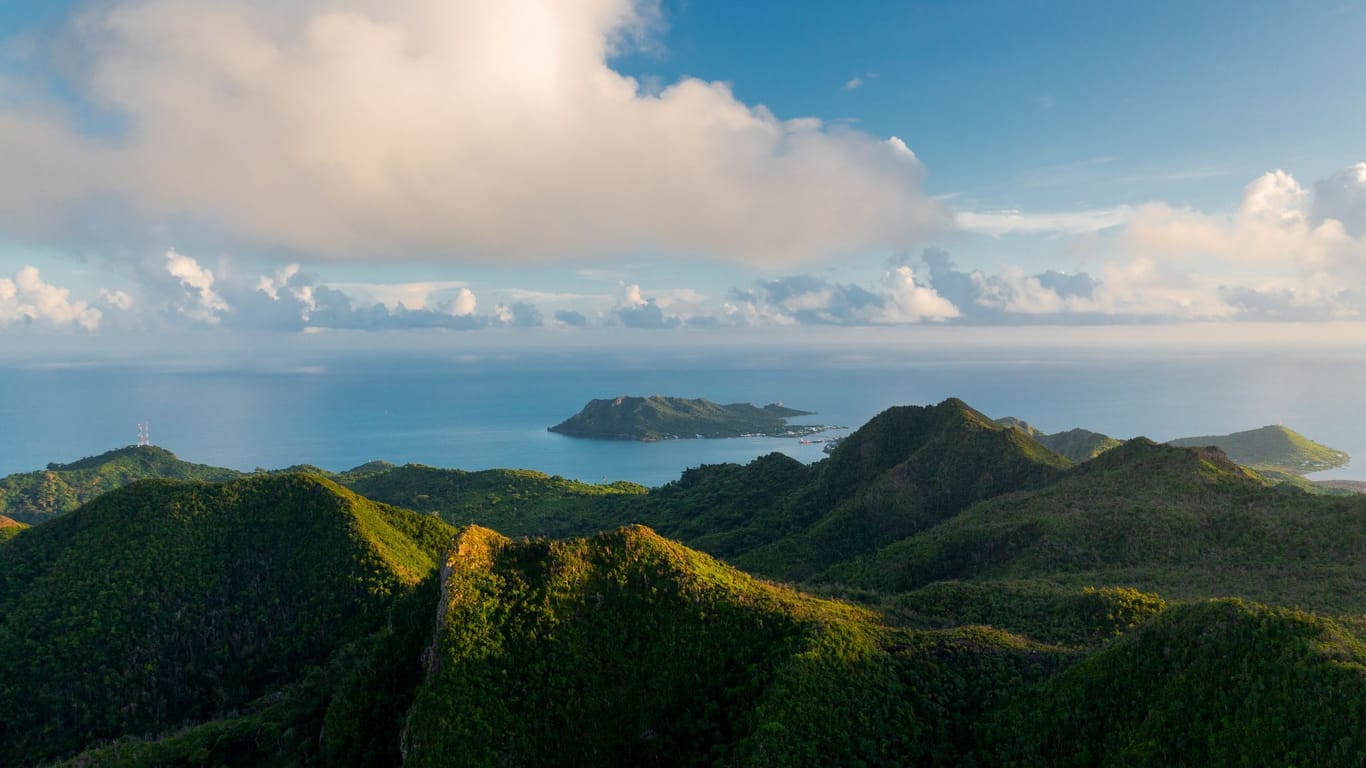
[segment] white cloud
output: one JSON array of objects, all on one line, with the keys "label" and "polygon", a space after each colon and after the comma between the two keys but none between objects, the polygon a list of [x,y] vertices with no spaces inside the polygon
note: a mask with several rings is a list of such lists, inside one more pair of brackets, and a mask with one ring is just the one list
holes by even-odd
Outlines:
[{"label": "white cloud", "polygon": [[1314,217],[1319,220],[1334,219],[1342,222],[1348,234],[1357,237],[1366,237],[1366,161],[1351,166],[1330,177],[1315,184],[1312,209]]},{"label": "white cloud", "polygon": [[623,284],[619,284],[617,295],[617,307],[633,308],[645,305],[647,301],[642,295],[641,287],[637,284]]},{"label": "white cloud", "polygon": [[1340,219],[1316,218],[1311,214],[1314,202],[1310,194],[1284,171],[1272,171],[1246,185],[1238,211],[1228,215],[1212,215],[1186,208],[1175,208],[1161,202],[1140,206],[1131,218],[1125,235],[1134,252],[1151,257],[1174,257],[1211,256],[1232,264],[1282,266],[1314,271],[1339,267],[1366,254],[1366,243],[1349,235]]},{"label": "white cloud", "polygon": [[77,328],[92,332],[98,329],[102,316],[101,311],[80,300],[72,301],[68,289],[58,287],[43,281],[37,268],[30,265],[22,268],[10,278],[0,278],[0,328],[20,323],[37,325],[57,329]]},{"label": "white cloud", "polygon": [[474,310],[476,300],[466,281],[448,280],[444,281],[421,281],[393,283],[329,282],[323,284],[329,288],[344,293],[358,302],[370,304],[381,304],[390,309],[395,309],[401,306],[411,311],[441,305],[467,311],[457,311],[452,314],[471,314]]},{"label": "white cloud", "polygon": [[948,222],[943,208],[920,192],[923,168],[904,144],[808,119],[783,121],[763,107],[739,102],[726,84],[687,78],[654,92],[609,67],[609,56],[645,38],[657,10],[649,0],[504,0],[356,0],[266,4],[250,0],[112,0],[87,13],[76,27],[90,75],[80,86],[101,107],[124,118],[127,134],[116,140],[87,140],[54,112],[26,108],[0,116],[0,209],[25,222],[51,210],[69,216],[72,204],[90,195],[113,196],[151,218],[190,214],[241,237],[339,259],[379,253],[461,259],[547,261],[649,248],[772,263],[870,247],[900,246]]},{"label": "white cloud", "polygon": [[876,316],[879,321],[894,324],[920,322],[926,320],[943,320],[958,317],[960,313],[959,309],[932,288],[918,283],[910,267],[903,265],[892,268],[882,278],[881,283],[884,293],[884,305]]},{"label": "white cloud", "polygon": [[1104,264],[1097,279],[1086,273],[1069,274],[1051,270],[1033,275],[1012,267],[990,275],[982,270],[961,271],[946,252],[928,248],[923,256],[930,273],[929,285],[960,309],[967,322],[998,324],[1041,322],[1113,322],[1117,320],[1204,320],[1226,318],[1235,314],[1235,310],[1221,298],[1218,283],[1193,277],[1172,266],[1141,257]]},{"label": "white cloud", "polygon": [[1128,315],[1170,320],[1204,320],[1230,318],[1235,312],[1219,295],[1217,282],[1162,268],[1159,264],[1149,259],[1138,258],[1125,262],[1108,264],[1102,271],[1091,299],[1074,299],[1068,309],[1074,312],[1092,312],[1107,315]]},{"label": "white cloud", "polygon": [[287,286],[292,278],[299,273],[301,267],[297,264],[289,264],[277,271],[272,275],[261,275],[257,285],[257,290],[265,293],[273,299],[278,299],[280,290]]},{"label": "white cloud", "polygon": [[853,284],[834,283],[811,275],[799,275],[758,282],[750,289],[732,291],[723,309],[728,322],[741,325],[840,325],[849,326],[892,325],[944,320],[957,317],[959,312],[955,305],[931,287],[918,282],[909,266],[892,266],[873,289]]},{"label": "white cloud", "polygon": [[188,318],[195,321],[213,325],[220,323],[222,313],[231,309],[227,302],[214,290],[214,276],[211,270],[200,266],[195,259],[170,250],[166,255],[166,272],[177,279],[185,290],[188,301],[180,304],[179,311]]},{"label": "white cloud", "polygon": [[610,301],[611,297],[603,294],[591,294],[561,291],[545,291],[515,288],[506,288],[499,292],[517,301],[561,303],[593,301],[598,302]]},{"label": "white cloud", "polygon": [[125,311],[130,310],[136,302],[133,296],[121,290],[102,288],[99,292],[100,299],[107,307]]},{"label": "white cloud", "polygon": [[875,72],[868,72],[851,78],[845,82],[842,88],[846,91],[853,91],[865,85],[868,81],[876,79],[879,75]]},{"label": "white cloud", "polygon": [[[455,295],[444,307],[451,315],[458,316],[473,315],[477,307],[477,299],[475,295],[469,288],[463,287],[457,289]],[[503,305],[498,305],[501,310]]]},{"label": "white cloud", "polygon": [[1016,210],[985,211],[981,212],[963,211],[955,214],[955,221],[958,227],[965,231],[986,234],[996,237],[1010,234],[1033,233],[1086,234],[1124,225],[1131,212],[1127,205],[1108,208],[1069,212],[1044,212],[1028,213]]}]

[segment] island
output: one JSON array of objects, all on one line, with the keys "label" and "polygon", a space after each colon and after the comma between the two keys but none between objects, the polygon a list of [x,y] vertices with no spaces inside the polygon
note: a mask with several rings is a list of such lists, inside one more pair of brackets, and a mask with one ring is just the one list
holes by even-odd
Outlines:
[{"label": "island", "polygon": [[786,407],[780,403],[771,403],[761,407],[748,403],[718,404],[705,399],[692,399],[654,395],[649,397],[620,396],[613,399],[594,399],[578,413],[557,425],[549,427],[548,431],[573,437],[607,440],[653,441],[696,438],[777,437],[804,437],[840,427],[826,425],[788,424],[788,419],[815,413]]},{"label": "island", "polygon": [[1279,425],[1270,425],[1255,429],[1223,435],[1210,435],[1170,440],[1171,445],[1182,447],[1216,446],[1222,450],[1234,461],[1267,474],[1301,475],[1319,471],[1339,468],[1348,464],[1350,457],[1345,452],[1322,445],[1286,427]]},{"label": "island", "polygon": [[[1270,425],[1255,429],[1221,435],[1208,435],[1180,438],[1169,441],[1169,445],[1188,448],[1216,447],[1223,451],[1232,461],[1251,468],[1268,477],[1278,480],[1291,480],[1310,473],[1346,466],[1351,459],[1347,453],[1318,443],[1287,427],[1280,425]],[[1046,447],[1076,463],[1085,462],[1122,444],[1119,440],[1104,434],[1083,429],[1075,429],[1052,434],[1043,432],[1027,422],[1013,416],[994,420],[996,424],[1022,431]],[[1362,492],[1366,485],[1353,481],[1340,482],[1317,481],[1323,487]]]}]

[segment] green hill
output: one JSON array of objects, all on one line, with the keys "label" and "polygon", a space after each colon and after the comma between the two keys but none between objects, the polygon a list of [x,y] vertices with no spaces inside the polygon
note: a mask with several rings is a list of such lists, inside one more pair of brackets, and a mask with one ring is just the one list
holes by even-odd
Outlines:
[{"label": "green hill", "polygon": [[1233,462],[1216,449],[1181,449],[1138,438],[1076,468],[1057,482],[1033,492],[1006,495],[978,504],[936,527],[886,547],[862,561],[827,574],[833,580],[891,592],[915,589],[943,579],[1042,580],[1075,586],[1131,586],[1177,598],[1240,596],[1271,603],[1342,613],[1366,613],[1366,566],[1361,558],[1366,541],[1366,498],[1312,496],[1278,485]]},{"label": "green hill", "polygon": [[1040,443],[1077,463],[1086,461],[1120,445],[1122,441],[1100,433],[1078,428],[1048,435],[1039,438]]},{"label": "green hill", "polygon": [[[698,466],[666,486],[594,485],[514,469],[471,472],[377,462],[326,476],[263,472],[222,484],[145,480],[111,492],[0,544],[0,764],[81,766],[675,765],[1348,765],[1366,751],[1359,726],[1366,718],[1366,498],[1314,496],[1234,462],[1219,449],[1163,446],[1139,437],[1075,465],[1036,440],[1027,424],[1000,425],[953,398],[933,406],[888,408],[811,466],[775,453],[747,464]],[[179,471],[161,453],[114,453],[50,471],[97,473],[145,459],[153,471]],[[737,566],[861,603],[817,597],[737,571]],[[1278,608],[1207,597],[1252,598]]]},{"label": "green hill", "polygon": [[1359,766],[1366,748],[1366,648],[1331,620],[1229,600],[1174,607],[1009,705],[979,730],[984,745],[977,764],[1060,767],[1109,766],[1159,767],[1176,766]]},{"label": "green hill", "polygon": [[1317,443],[1284,426],[1274,425],[1226,435],[1213,435],[1184,438],[1170,441],[1171,445],[1183,447],[1215,446],[1224,451],[1233,461],[1261,470],[1269,470],[1297,475],[1344,466],[1350,461],[1347,454]]},{"label": "green hill", "polygon": [[[1131,561],[1168,570],[1174,542],[1189,539],[1221,575],[1236,572],[1206,537],[1246,521],[1227,515],[1277,497],[1309,518],[1343,501],[1280,490],[1215,451],[1193,451],[1137,440],[1026,491],[974,503],[906,541],[925,540],[990,508],[1012,521],[1012,510],[1059,492],[1044,509],[1066,518],[1058,540],[1024,548],[1029,568],[955,581],[936,580],[897,596],[869,595],[880,610],[817,597],[761,580],[637,525],[567,540],[511,539],[475,525],[458,532],[436,519],[368,501],[320,477],[264,474],[224,485],[144,480],[0,546],[0,712],[0,764],[34,764],[73,754],[63,766],[718,765],[1254,765],[1347,765],[1361,750],[1366,652],[1344,625],[1320,617],[1229,601],[1168,606],[1162,596],[1125,587],[1082,588],[1062,578],[1014,578],[1028,571],[1098,583],[1142,570],[1071,572],[1065,537],[1100,529],[1122,513],[1144,518],[1161,493],[1180,506],[1171,516],[1213,509],[1201,528],[1145,524],[1140,537],[1075,541],[1120,552],[1149,546]],[[744,467],[702,471],[797,488],[796,496],[830,491],[844,477],[864,492],[921,452],[934,425],[975,424],[975,412],[951,403],[892,415],[858,441],[839,474],[771,457]],[[1340,533],[1342,551],[1326,552],[1318,538],[1282,540],[1261,529],[1249,537],[1284,559],[1303,551],[1334,557],[1364,541],[1346,515],[1313,520]],[[641,494],[603,494],[607,506],[642,502]],[[1125,488],[1137,506],[1109,510]],[[1096,505],[1072,518],[1070,507],[1092,496]],[[1178,567],[1172,583],[1193,581]],[[1243,549],[1247,563],[1267,553]]]},{"label": "green hill", "polygon": [[640,440],[647,441],[684,438],[731,438],[751,435],[794,436],[812,434],[829,428],[817,425],[787,425],[788,418],[813,414],[772,403],[761,407],[746,403],[722,405],[707,400],[659,396],[643,397],[620,396],[614,399],[594,399],[578,413],[559,424],[549,427],[549,431],[576,437],[612,440]]},{"label": "green hill", "polygon": [[1027,422],[1014,417],[996,419],[996,423],[1024,431],[1044,446],[1076,463],[1087,461],[1104,452],[1120,445],[1121,441],[1104,434],[1078,428],[1051,434],[1042,432]]},{"label": "green hill", "polygon": [[789,580],[810,579],[834,564],[845,562],[937,524],[976,502],[1002,494],[1044,485],[1062,475],[1069,462],[1040,445],[1022,431],[1002,427],[955,398],[933,406],[891,407],[848,436],[823,462],[808,466],[782,455],[765,456],[744,467],[724,465],[687,471],[680,479],[614,511],[625,522],[640,522],[752,571]]},{"label": "green hill", "polygon": [[0,686],[0,709],[6,716],[0,735],[0,764],[56,756],[102,739],[159,732],[176,726],[226,716],[267,693],[298,681],[309,667],[321,665],[340,648],[382,627],[393,601],[434,569],[454,530],[437,519],[373,503],[320,478],[300,475],[257,476],[223,485],[147,480],[104,495],[81,509],[29,531],[0,548]]},{"label": "green hill", "polygon": [[910,633],[888,630],[866,611],[764,583],[638,527],[567,541],[511,541],[483,528],[464,531],[443,574],[441,609],[425,680],[417,693],[403,738],[406,765],[828,765],[881,764],[936,760],[951,762],[961,751],[967,723],[978,710],[1009,695],[1008,684],[1041,678],[1064,657],[1057,652],[993,632]]},{"label": "green hill", "polygon": [[104,493],[140,480],[153,478],[223,482],[242,477],[241,472],[182,461],[165,449],[149,446],[130,446],[67,464],[50,463],[45,470],[11,475],[0,479],[0,512],[16,520],[32,524],[42,523],[72,510]]}]

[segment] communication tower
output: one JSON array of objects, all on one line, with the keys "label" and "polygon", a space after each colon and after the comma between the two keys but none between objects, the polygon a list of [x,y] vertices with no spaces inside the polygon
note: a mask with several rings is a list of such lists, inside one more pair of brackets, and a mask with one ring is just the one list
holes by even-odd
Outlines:
[{"label": "communication tower", "polygon": [[150,423],[137,423],[138,433],[137,446],[142,447],[151,446],[150,435]]}]

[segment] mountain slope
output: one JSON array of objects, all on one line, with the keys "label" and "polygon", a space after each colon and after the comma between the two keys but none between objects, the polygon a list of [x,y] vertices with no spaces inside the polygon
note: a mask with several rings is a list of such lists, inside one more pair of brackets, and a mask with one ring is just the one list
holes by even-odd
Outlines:
[{"label": "mountain slope", "polygon": [[636,526],[577,540],[513,542],[487,529],[466,529],[445,566],[438,623],[429,653],[427,678],[417,693],[404,736],[405,765],[723,764],[750,765],[840,765],[953,758],[965,729],[955,729],[986,705],[998,701],[1006,681],[1036,679],[1060,662],[1061,654],[992,632],[912,633],[888,631],[867,611],[766,584]]},{"label": "mountain slope", "polygon": [[1334,622],[1304,614],[1234,601],[1217,601],[1172,608],[1011,704],[982,729],[981,764],[1032,766],[1238,766],[1259,765],[1360,766],[1366,743],[1366,649]]},{"label": "mountain slope", "polygon": [[1089,460],[1120,445],[1121,441],[1104,434],[1078,428],[1057,433],[1048,434],[1037,438],[1041,444],[1077,463]]},{"label": "mountain slope", "polygon": [[188,722],[220,717],[273,689],[294,681],[307,666],[320,664],[342,645],[371,633],[384,621],[391,601],[431,572],[453,531],[441,521],[369,502],[321,478],[298,475],[254,477],[223,485],[146,480],[104,495],[85,507],[27,532],[0,549],[0,692],[0,711],[6,712],[6,727],[0,735],[0,763],[58,755],[99,739],[161,731]]},{"label": "mountain slope", "polygon": [[1043,432],[1027,422],[1014,417],[1005,417],[994,421],[1004,426],[1022,430],[1046,447],[1076,463],[1087,461],[1104,452],[1120,445],[1121,441],[1104,434],[1078,428],[1052,434]]},{"label": "mountain slope", "polygon": [[824,461],[810,467],[775,453],[744,466],[726,465],[691,470],[679,479],[622,508],[622,522],[640,522],[754,572],[790,580],[810,579],[834,564],[842,563],[930,527],[975,502],[1004,493],[1039,487],[1060,476],[1069,463],[1020,431],[999,426],[958,399],[950,399],[934,406],[889,408],[847,437]]},{"label": "mountain slope", "polygon": [[0,542],[7,541],[29,526],[14,520],[6,516],[0,515]]},{"label": "mountain slope", "polygon": [[367,498],[439,516],[456,525],[479,523],[514,536],[531,535],[563,536],[580,535],[615,526],[617,522],[604,514],[602,502],[611,498],[644,494],[646,487],[627,482],[594,485],[528,470],[495,469],[470,472],[452,469],[440,469],[421,465],[379,466],[373,464],[336,476],[337,481]]},{"label": "mountain slope", "polygon": [[1167,603],[1158,595],[1124,587],[1098,588],[1069,588],[1036,581],[938,581],[913,591],[897,595],[884,602],[887,617],[898,625],[920,628],[940,628],[979,624],[991,626],[1042,642],[1069,647],[1095,647],[1136,626],[1164,609]]},{"label": "mountain slope", "polygon": [[1318,497],[1277,486],[1212,449],[1188,449],[1156,444],[1139,437],[1075,469],[1064,478],[1035,492],[1002,496],[977,505],[932,529],[883,548],[875,555],[830,576],[847,583],[894,592],[915,588],[943,579],[1045,579],[1063,584],[1133,586],[1174,598],[1242,596],[1274,603],[1342,613],[1366,612],[1362,589],[1366,584],[1366,500],[1358,497]]},{"label": "mountain slope", "polygon": [[1349,460],[1345,453],[1319,444],[1284,426],[1272,425],[1257,429],[1223,435],[1213,435],[1183,438],[1171,441],[1171,445],[1182,447],[1215,446],[1224,451],[1233,461],[1255,468],[1295,474],[1301,474],[1344,466]]},{"label": "mountain slope", "polygon": [[10,475],[0,480],[0,512],[22,522],[38,524],[70,511],[104,493],[140,480],[152,478],[222,482],[239,478],[242,474],[233,470],[185,462],[166,449],[150,446],[130,446],[67,464],[51,464],[43,471]]}]

